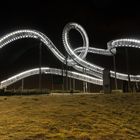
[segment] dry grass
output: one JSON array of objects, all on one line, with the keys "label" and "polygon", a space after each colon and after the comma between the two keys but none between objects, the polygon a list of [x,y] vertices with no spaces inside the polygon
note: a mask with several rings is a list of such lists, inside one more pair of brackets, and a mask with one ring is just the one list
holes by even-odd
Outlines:
[{"label": "dry grass", "polygon": [[34,96],[20,96],[4,97],[0,97],[0,140],[140,140],[140,94],[110,94],[106,95],[88,95],[66,96],[48,96],[44,95]]}]

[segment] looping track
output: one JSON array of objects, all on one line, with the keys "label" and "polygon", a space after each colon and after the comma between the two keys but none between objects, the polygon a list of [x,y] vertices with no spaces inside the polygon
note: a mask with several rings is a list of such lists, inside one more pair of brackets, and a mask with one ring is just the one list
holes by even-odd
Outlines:
[{"label": "looping track", "polygon": [[[68,56],[64,56],[57,48],[49,38],[44,34],[38,31],[34,30],[26,29],[28,30],[18,30],[10,33],[0,38],[0,50],[5,46],[10,43],[19,39],[28,38],[34,38],[39,40],[44,43],[46,47],[48,47],[53,54],[63,63],[65,64],[67,63],[70,67],[71,66],[79,72],[75,72],[69,71],[67,76],[77,79],[95,84],[100,85],[104,84],[103,83],[102,76],[103,78],[103,72],[104,68],[91,63],[85,60],[87,53],[90,53],[104,55],[108,56],[115,55],[116,53],[116,48],[119,47],[124,47],[139,48],[140,50],[140,40],[132,39],[121,39],[113,40],[107,43],[107,49],[100,49],[94,48],[89,46],[89,41],[88,36],[86,32],[82,26],[76,23],[68,23],[64,28],[62,36],[64,46],[69,56],[66,62],[66,57]],[[23,78],[39,73],[39,69],[35,67],[35,69],[28,70],[0,82],[0,88],[3,88],[8,86]],[[81,34],[83,41],[83,46],[75,49],[76,50],[72,50],[69,40],[69,32],[71,29],[75,29]],[[47,67],[45,68],[41,68],[42,73],[44,73],[49,74],[47,73],[53,74],[62,75],[62,70],[53,68],[49,68]],[[118,73],[117,71],[116,75],[117,79],[124,80],[128,80],[128,75],[124,73]],[[130,75],[130,80],[133,81],[140,81],[140,75]],[[115,73],[114,71],[110,71],[110,75],[114,78],[115,77]],[[83,67],[85,70],[85,74],[81,74],[83,73]]]}]

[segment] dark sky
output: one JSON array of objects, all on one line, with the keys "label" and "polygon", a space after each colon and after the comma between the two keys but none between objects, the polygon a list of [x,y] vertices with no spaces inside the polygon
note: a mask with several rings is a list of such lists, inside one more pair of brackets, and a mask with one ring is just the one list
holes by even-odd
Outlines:
[{"label": "dark sky", "polygon": [[[64,48],[62,42],[62,35],[63,27],[69,22],[76,22],[82,25],[85,29],[89,37],[90,45],[98,48],[102,48],[106,49],[107,42],[113,39],[129,37],[140,38],[140,10],[138,2],[134,1],[112,0],[65,0],[65,3],[61,0],[53,1],[55,0],[43,0],[45,1],[37,0],[30,0],[26,1],[24,0],[17,3],[12,1],[5,2],[0,5],[0,36],[5,34],[16,29],[29,28],[39,30],[47,35],[57,47],[61,51],[64,53]],[[38,51],[39,41],[32,39],[23,39],[10,44],[4,48],[0,52],[0,80],[21,71],[38,66]],[[128,49],[129,59],[129,72],[138,74],[140,70],[139,62],[140,56],[140,50],[132,49]],[[111,69],[113,68],[113,64],[112,57],[102,56],[90,54],[87,56],[87,60],[98,65]],[[49,50],[43,47],[42,65],[45,66],[57,67],[61,68],[61,63],[53,55]],[[122,72],[126,72],[126,64],[125,53],[124,49],[118,49],[116,59],[117,66],[117,70]],[[82,43],[80,36],[77,32],[72,32],[70,38],[74,49]]]}]

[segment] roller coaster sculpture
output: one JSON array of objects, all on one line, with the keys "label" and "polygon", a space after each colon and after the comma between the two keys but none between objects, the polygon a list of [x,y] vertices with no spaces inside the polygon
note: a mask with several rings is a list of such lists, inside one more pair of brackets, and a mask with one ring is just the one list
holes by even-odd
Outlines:
[{"label": "roller coaster sculpture", "polygon": [[[112,56],[116,54],[116,48],[120,47],[124,47],[139,48],[140,50],[140,40],[132,39],[120,39],[109,41],[107,44],[107,49],[102,49],[94,48],[89,46],[89,40],[86,32],[82,26],[76,23],[69,23],[64,27],[63,31],[62,36],[64,46],[67,52],[69,57],[67,58],[62,54],[48,37],[44,34],[38,31],[29,29],[19,30],[12,32],[0,38],[0,50],[5,46],[10,43],[19,39],[28,38],[32,38],[37,39],[44,43],[46,47],[48,47],[53,54],[63,63],[68,65],[80,72],[68,71],[68,77],[72,77],[73,78],[91,83],[98,85],[103,85],[103,72],[104,68],[91,63],[85,60],[87,53],[90,53],[103,55],[108,56]],[[20,73],[0,82],[0,89],[4,88],[24,78],[32,75],[39,74],[39,68],[35,68]],[[81,34],[83,41],[83,46],[75,49],[76,50],[72,50],[69,40],[69,33],[71,29],[75,29],[76,30]],[[65,70],[57,69],[56,68],[42,67],[41,70],[42,73],[49,74],[61,75],[65,76],[66,74]],[[110,72],[110,76],[115,79],[115,74],[117,79],[124,80],[128,81],[129,78],[127,74],[111,71]],[[130,81],[140,81],[140,75],[130,75]],[[83,75],[83,68],[85,69],[85,73]]]}]

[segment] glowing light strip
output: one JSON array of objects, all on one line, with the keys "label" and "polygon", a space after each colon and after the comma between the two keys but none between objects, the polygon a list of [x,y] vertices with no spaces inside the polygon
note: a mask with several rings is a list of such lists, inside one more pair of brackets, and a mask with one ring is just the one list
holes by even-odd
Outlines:
[{"label": "glowing light strip", "polygon": [[[119,39],[111,41],[107,43],[107,49],[101,49],[90,47],[89,46],[89,41],[86,32],[83,27],[76,23],[68,23],[64,28],[62,36],[63,40],[64,46],[69,55],[67,62],[68,65],[71,66],[77,70],[83,72],[83,68],[85,68],[86,73],[93,76],[97,77],[97,78],[99,81],[103,79],[102,78],[104,68],[101,67],[94,64],[92,64],[84,60],[88,52],[103,55],[112,55],[116,54],[116,48],[119,47],[123,47],[140,48],[140,40],[132,39]],[[26,30],[21,30],[15,31],[4,36],[0,38],[0,49],[1,49],[6,45],[16,40],[24,38],[34,38],[39,40],[43,42],[52,52],[59,60],[65,64],[66,64],[66,57],[60,52],[49,38],[44,34],[38,31],[34,30],[24,29]],[[71,46],[69,42],[69,31],[72,29],[76,29],[81,35],[83,39],[83,46],[78,48],[74,50],[71,49]],[[116,75],[118,79],[124,80],[128,80],[128,76],[127,74],[119,73],[117,71]],[[140,81],[140,75],[130,75],[130,80],[133,81]],[[110,71],[111,77],[115,77],[115,73],[112,71]],[[80,53],[78,56],[77,53]]]},{"label": "glowing light strip", "polygon": [[[116,50],[116,48],[119,47],[123,47],[136,48],[140,49],[140,40],[134,39],[116,39],[118,40],[113,40],[107,43],[109,49],[112,54],[114,54],[113,50],[117,51]],[[116,75],[117,79],[124,80],[128,80],[128,76],[127,74],[119,73],[117,71]],[[130,75],[130,81],[140,81],[140,75]],[[110,71],[111,77],[114,77],[115,73],[112,71]]]},{"label": "glowing light strip", "polygon": [[[66,63],[65,59],[66,60],[65,56],[55,47],[55,46],[47,36],[40,32],[35,30],[17,30],[19,31],[15,31],[7,35],[6,35],[0,39],[0,48],[2,48],[13,41],[24,38],[33,38],[41,40],[52,52],[61,62]],[[68,58],[67,63],[70,66],[73,65],[74,68],[77,70],[82,72],[83,70],[83,68],[77,65],[74,65],[72,64],[76,64],[75,63],[73,60],[69,59]],[[93,74],[95,73],[93,69],[92,75]],[[94,75],[97,77],[100,77],[100,75],[98,76]],[[87,69],[87,71],[91,71],[88,69]],[[81,57],[83,56],[81,55],[80,55]],[[90,73],[92,72],[88,72]]]},{"label": "glowing light strip", "polygon": [[[4,88],[24,78],[34,75],[39,74],[39,68],[35,68],[33,69],[32,69],[22,72],[11,77],[5,80],[1,81],[0,85],[0,89]],[[104,82],[100,79],[95,78],[91,76],[89,76],[85,74],[80,73],[72,71],[68,71],[68,77],[69,77],[79,80],[85,81],[93,84],[102,85],[103,83]],[[63,71],[60,69],[46,67],[42,67],[41,69],[41,73],[47,74],[51,74],[64,76],[66,75],[66,71],[64,69]]]}]

